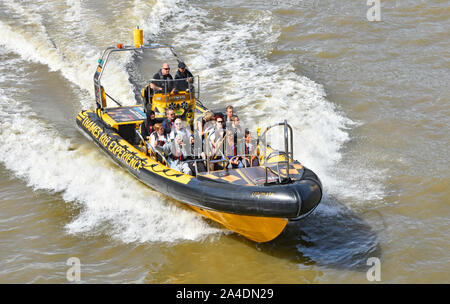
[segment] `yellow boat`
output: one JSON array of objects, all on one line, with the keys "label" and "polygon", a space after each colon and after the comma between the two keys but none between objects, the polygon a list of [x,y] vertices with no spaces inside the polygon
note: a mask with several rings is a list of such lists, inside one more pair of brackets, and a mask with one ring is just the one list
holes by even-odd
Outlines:
[{"label": "yellow boat", "polygon": [[[149,94],[148,89],[143,89],[142,98],[135,106],[123,106],[106,92],[101,84],[101,78],[111,53],[126,51],[146,51],[164,48],[169,49],[178,62],[182,62],[172,46],[165,44],[144,44],[142,30],[134,29],[134,45],[119,45],[107,48],[100,59],[94,78],[96,109],[84,110],[77,115],[76,122],[80,129],[114,160],[148,186],[186,204],[199,213],[219,223],[225,227],[255,242],[268,242],[280,235],[289,221],[296,221],[310,214],[320,202],[322,197],[322,184],[315,174],[293,158],[293,130],[286,121],[257,130],[258,165],[242,163],[240,168],[230,166],[231,159],[224,153],[219,157],[213,155],[205,143],[206,158],[194,157],[186,162],[196,163],[203,162],[206,172],[197,172],[197,165],[191,175],[186,174],[170,167],[167,155],[145,142],[139,132],[141,125],[146,118],[146,109],[151,109],[155,112],[157,120],[162,121],[166,109],[171,108],[180,117],[192,126],[196,117],[208,110],[199,99],[199,80],[196,76],[197,87],[173,93],[167,92]],[[281,129],[284,135],[284,149],[275,149],[265,142],[268,131],[277,128]],[[107,96],[119,106],[107,107]],[[216,114],[224,114],[219,110],[211,110]],[[235,155],[243,159],[251,155]],[[206,134],[203,143],[208,140],[210,134]],[[222,140],[221,144],[225,145],[226,141]]]}]

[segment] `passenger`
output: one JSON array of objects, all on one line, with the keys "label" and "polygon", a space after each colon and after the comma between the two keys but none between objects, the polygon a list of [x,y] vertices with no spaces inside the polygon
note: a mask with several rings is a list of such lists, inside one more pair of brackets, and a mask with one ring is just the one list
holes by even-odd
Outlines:
[{"label": "passenger", "polygon": [[241,160],[241,157],[237,157],[238,153],[237,144],[237,140],[236,133],[232,130],[227,130],[227,156],[230,161],[228,168],[240,168],[244,167],[244,165]]},{"label": "passenger", "polygon": [[166,112],[166,118],[163,120],[162,125],[165,134],[170,134],[170,133],[172,130],[175,118],[175,113],[173,109],[167,109]]},{"label": "passenger", "polygon": [[209,137],[212,148],[211,150],[213,155],[217,155],[217,153],[221,147],[222,140],[225,134],[225,132],[223,128],[223,124],[224,120],[223,120],[222,116],[217,116],[216,119],[216,123],[214,131]]},{"label": "passenger", "polygon": [[[187,68],[186,70],[186,66],[184,62],[180,62],[178,65],[178,70],[175,76],[175,80],[178,80],[175,82],[176,91],[188,91],[193,89],[193,83],[194,79],[192,74]],[[179,80],[177,79],[185,79],[183,80]]]},{"label": "passenger", "polygon": [[175,140],[166,143],[163,148],[164,152],[168,158],[169,166],[171,168],[184,173],[185,174],[192,175],[192,172],[185,160],[187,160],[187,152],[184,143],[180,134],[175,137]]},{"label": "passenger", "polygon": [[154,130],[154,126],[156,122],[154,110],[150,112],[146,112],[146,119],[141,125],[141,127],[140,131],[143,138],[148,141],[150,140],[150,136],[153,132]]},{"label": "passenger", "polygon": [[188,165],[192,172],[207,172],[206,167],[204,161],[206,161],[206,155],[202,150],[201,145],[197,146],[195,144],[194,136],[190,136],[190,156],[187,157],[187,160],[198,160],[194,162],[189,162]]},{"label": "passenger", "polygon": [[250,132],[247,128],[245,131],[245,156],[246,154],[245,161],[245,165],[246,167],[253,166],[259,166],[259,160],[257,154],[255,151],[253,144],[251,142],[251,134]]},{"label": "passenger", "polygon": [[235,133],[237,137],[238,138],[242,138],[244,134],[243,135],[241,124],[240,126],[240,121],[238,116],[237,115],[233,115],[232,118],[232,128]]},{"label": "passenger", "polygon": [[154,129],[155,131],[151,134],[150,139],[150,143],[152,147],[157,148],[157,147],[162,148],[169,140],[168,136],[165,133],[164,135],[164,130],[161,124],[159,123],[158,123],[154,125]]},{"label": "passenger", "polygon": [[214,118],[214,114],[212,111],[208,110],[209,111],[206,111],[202,114],[201,119],[197,120],[196,129],[198,132],[199,136],[203,139],[204,139],[204,135],[209,129],[215,127],[209,122]]},{"label": "passenger", "polygon": [[191,136],[191,132],[184,127],[184,122],[180,119],[182,118],[176,118],[174,123],[174,127],[172,131],[170,133],[169,138],[170,140],[174,140],[176,136],[180,135],[181,136],[184,143],[187,144],[188,144],[190,136]]},{"label": "passenger", "polygon": [[233,122],[232,117],[234,114],[234,110],[233,106],[229,105],[226,108],[226,117],[224,123],[224,129],[227,128],[231,127],[232,123]]},{"label": "passenger", "polygon": [[173,94],[175,90],[175,88],[173,82],[173,78],[170,73],[170,68],[168,64],[169,63],[163,63],[161,68],[153,77],[153,79],[159,79],[157,80],[153,80],[150,84],[152,91],[158,93],[162,93],[164,94],[169,93]]}]

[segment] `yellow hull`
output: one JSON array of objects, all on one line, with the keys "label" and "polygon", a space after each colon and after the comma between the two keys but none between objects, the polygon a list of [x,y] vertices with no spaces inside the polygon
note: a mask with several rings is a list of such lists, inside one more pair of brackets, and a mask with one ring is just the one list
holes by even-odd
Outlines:
[{"label": "yellow hull", "polygon": [[288,222],[288,219],[251,216],[232,214],[208,210],[203,209],[190,205],[189,206],[199,213],[221,224],[228,229],[242,235],[251,240],[257,242],[267,242],[272,240],[281,234]]}]

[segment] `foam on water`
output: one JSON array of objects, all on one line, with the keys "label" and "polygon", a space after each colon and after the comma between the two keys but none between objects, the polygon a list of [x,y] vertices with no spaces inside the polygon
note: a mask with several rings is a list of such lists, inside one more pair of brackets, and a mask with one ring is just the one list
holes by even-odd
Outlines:
[{"label": "foam on water", "polygon": [[29,185],[35,189],[44,189],[54,192],[60,192],[65,201],[78,203],[82,209],[80,215],[66,226],[68,232],[74,234],[94,234],[103,233],[123,242],[136,242],[157,241],[172,242],[180,240],[197,240],[220,230],[209,225],[193,212],[179,208],[158,193],[142,185],[121,169],[108,166],[108,160],[90,147],[83,147],[73,150],[71,141],[62,137],[42,122],[32,117],[34,113],[20,102],[6,97],[4,90],[0,90],[0,161],[19,178],[26,180]]},{"label": "foam on water", "polygon": [[[180,208],[157,192],[150,190],[120,168],[112,167],[106,157],[98,154],[98,150],[88,145],[73,150],[71,139],[63,138],[35,115],[18,94],[19,87],[4,88],[0,85],[0,161],[19,178],[26,180],[31,187],[60,193],[65,201],[78,203],[82,212],[66,226],[68,233],[86,235],[105,234],[124,242],[140,242],[155,241],[172,242],[180,240],[198,240],[222,230],[206,222],[194,212]],[[54,43],[35,8],[26,9],[13,2],[8,2],[11,12],[23,14],[23,18],[34,25],[34,32],[28,32],[24,27],[0,21],[0,30],[2,34],[0,41],[0,56],[5,57],[1,66],[2,71],[12,64],[17,66],[16,73],[2,74],[2,81],[19,84],[27,80],[23,71],[27,61],[47,65],[51,71],[58,71],[71,83],[87,92],[92,92],[92,77],[98,55],[87,55],[81,51],[86,45],[79,46],[80,53],[76,56],[56,46],[60,41]],[[132,95],[123,92],[132,93],[125,67],[126,59],[119,63],[108,65],[109,73],[117,69],[118,75],[112,78],[114,82],[124,84],[115,86],[118,96]],[[85,107],[92,106],[92,93],[80,97],[80,102]],[[22,58],[9,59],[10,52],[17,54]],[[81,179],[80,169],[83,173]]]}]

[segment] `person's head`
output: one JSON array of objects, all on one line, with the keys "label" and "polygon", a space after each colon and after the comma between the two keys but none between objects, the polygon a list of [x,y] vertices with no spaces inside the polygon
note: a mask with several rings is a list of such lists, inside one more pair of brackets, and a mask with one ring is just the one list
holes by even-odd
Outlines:
[{"label": "person's head", "polygon": [[247,128],[245,131],[245,141],[246,143],[250,143],[251,139],[251,134],[249,130]]},{"label": "person's head", "polygon": [[214,113],[212,111],[209,110],[205,111],[202,115],[202,117],[206,122],[209,121],[214,118]]},{"label": "person's head", "polygon": [[183,123],[181,119],[182,118],[176,118],[174,122],[174,123],[176,130],[181,130],[183,127]]},{"label": "person's head", "polygon": [[217,116],[216,119],[216,128],[219,129],[223,129],[223,123],[224,121],[222,116]]},{"label": "person's head", "polygon": [[170,68],[168,63],[163,63],[161,69],[162,76],[163,74],[164,76],[169,74],[170,72]]},{"label": "person's head", "polygon": [[162,135],[164,132],[164,130],[161,123],[158,123],[154,125],[154,130],[160,135]]},{"label": "person's head", "polygon": [[178,69],[180,72],[181,73],[185,73],[186,69],[186,66],[184,62],[180,62],[178,65]]},{"label": "person's head", "polygon": [[232,119],[230,118],[232,117],[234,113],[234,109],[233,106],[230,105],[226,107],[226,115],[228,119]]},{"label": "person's head", "polygon": [[148,119],[153,120],[155,119],[155,113],[153,110],[149,112],[147,112],[147,115]]},{"label": "person's head", "polygon": [[173,109],[168,109],[166,113],[167,117],[170,121],[174,121],[175,117],[175,113]]},{"label": "person's head", "polygon": [[231,119],[233,123],[233,124],[235,127],[239,125],[240,121],[239,122],[239,117],[237,115],[233,115]]}]

